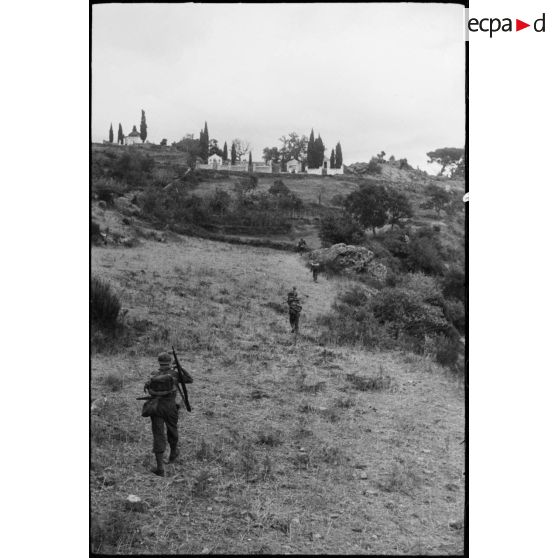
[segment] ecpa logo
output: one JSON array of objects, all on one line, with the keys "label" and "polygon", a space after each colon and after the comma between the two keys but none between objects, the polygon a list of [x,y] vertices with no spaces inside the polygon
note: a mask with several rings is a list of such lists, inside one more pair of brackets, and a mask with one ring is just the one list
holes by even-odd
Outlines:
[{"label": "ecpa logo", "polygon": [[[512,18],[484,18],[480,19],[474,18],[468,19],[468,30],[472,32],[489,32],[491,39],[493,34],[500,31],[505,32],[513,32]],[[535,20],[532,26],[535,32],[545,32],[545,13],[543,13],[541,17]],[[532,25],[519,19],[515,19],[515,31],[519,31],[531,26]]]}]

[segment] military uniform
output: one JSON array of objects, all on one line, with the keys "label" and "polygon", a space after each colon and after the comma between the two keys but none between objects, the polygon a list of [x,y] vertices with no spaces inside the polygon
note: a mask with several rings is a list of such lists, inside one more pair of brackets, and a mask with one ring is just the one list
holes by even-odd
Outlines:
[{"label": "military uniform", "polygon": [[175,401],[178,389],[178,372],[170,368],[171,356],[167,353],[162,353],[158,356],[159,370],[153,372],[150,380],[146,383],[144,388],[154,399],[153,411],[150,415],[152,425],[153,441],[153,452],[156,458],[157,467],[151,471],[160,476],[164,476],[163,456],[168,442],[170,449],[169,462],[175,461],[179,455],[178,444],[179,440],[178,431],[178,406]]},{"label": "military uniform", "polygon": [[310,266],[312,273],[314,282],[317,282],[318,273],[319,269],[319,263],[312,262],[310,265]]},{"label": "military uniform", "polygon": [[289,307],[289,319],[292,333],[298,333],[299,329],[299,319],[302,307],[298,298],[298,294],[295,287],[293,287],[293,290],[288,293],[287,299],[287,303]]}]

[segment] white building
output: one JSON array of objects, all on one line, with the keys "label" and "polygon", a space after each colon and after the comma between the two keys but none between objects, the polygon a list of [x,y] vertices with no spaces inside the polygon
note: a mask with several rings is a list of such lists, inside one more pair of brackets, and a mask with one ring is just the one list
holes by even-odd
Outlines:
[{"label": "white building", "polygon": [[142,141],[139,133],[136,128],[135,124],[132,131],[129,135],[124,138],[124,144],[127,145],[131,145],[139,143],[142,143]]},{"label": "white building", "polygon": [[208,157],[208,162],[207,164],[212,166],[212,167],[216,169],[220,166],[222,165],[222,157],[216,154],[212,155]]},{"label": "white building", "polygon": [[288,173],[300,173],[302,170],[302,166],[301,162],[294,158],[292,159],[286,163],[286,169]]}]

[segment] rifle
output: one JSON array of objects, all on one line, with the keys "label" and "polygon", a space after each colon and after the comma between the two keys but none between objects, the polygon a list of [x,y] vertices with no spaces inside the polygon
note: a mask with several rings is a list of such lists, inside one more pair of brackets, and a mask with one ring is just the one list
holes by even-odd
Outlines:
[{"label": "rifle", "polygon": [[151,396],[143,396],[141,397],[137,397],[136,400],[149,400],[155,398]]},{"label": "rifle", "polygon": [[191,407],[189,403],[187,389],[183,377],[183,369],[180,364],[173,345],[172,345],[172,350],[174,358],[178,373],[178,389],[188,412],[191,412]]}]

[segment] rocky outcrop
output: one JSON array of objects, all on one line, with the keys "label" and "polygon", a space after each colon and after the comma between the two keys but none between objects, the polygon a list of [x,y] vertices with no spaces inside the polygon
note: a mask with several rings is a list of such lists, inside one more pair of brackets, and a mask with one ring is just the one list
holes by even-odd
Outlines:
[{"label": "rocky outcrop", "polygon": [[310,261],[319,262],[322,269],[329,269],[337,271],[344,271],[350,273],[365,273],[373,277],[382,283],[386,283],[387,269],[385,265],[377,261],[374,253],[368,249],[362,246],[348,245],[341,243],[326,248],[315,250],[310,254]]}]

